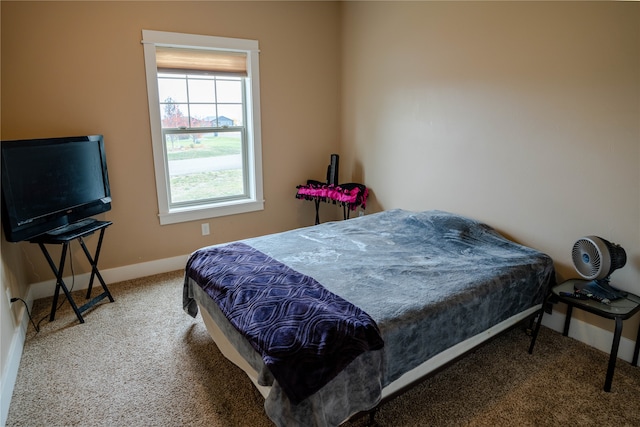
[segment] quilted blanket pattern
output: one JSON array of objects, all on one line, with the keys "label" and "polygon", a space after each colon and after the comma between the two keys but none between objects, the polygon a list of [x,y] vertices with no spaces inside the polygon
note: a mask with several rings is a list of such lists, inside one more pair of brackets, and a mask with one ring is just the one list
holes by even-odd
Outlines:
[{"label": "quilted blanket pattern", "polygon": [[205,248],[193,254],[187,265],[187,275],[197,282],[208,295],[216,302],[233,326],[242,334],[261,355],[266,365],[289,398],[296,404],[317,391],[334,377],[361,353],[382,348],[383,342],[376,324],[367,313],[340,297],[332,293],[311,277],[300,273],[244,243],[236,242],[229,245]]}]

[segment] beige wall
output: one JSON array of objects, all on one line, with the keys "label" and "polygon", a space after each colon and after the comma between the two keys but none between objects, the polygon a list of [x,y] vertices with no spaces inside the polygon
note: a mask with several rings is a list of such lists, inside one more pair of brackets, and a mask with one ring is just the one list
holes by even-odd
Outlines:
[{"label": "beige wall", "polygon": [[[336,151],[339,141],[339,73],[340,47],[339,7],[336,3],[256,2],[12,2],[2,1],[2,139],[13,139],[97,133],[104,133],[114,208],[102,217],[115,222],[106,233],[100,263],[102,270],[187,254],[201,246],[313,224],[313,204],[295,199],[295,186],[311,178],[322,178],[331,153]],[[159,226],[141,36],[141,29],[181,32],[259,40],[260,51],[262,126],[265,211],[210,219],[211,236],[201,236],[201,221]],[[37,246],[21,243],[29,261],[27,279],[31,282],[50,280],[53,276]],[[87,263],[77,246],[74,252],[80,266],[86,271]],[[88,243],[91,248],[97,239],[95,235]]]},{"label": "beige wall", "polygon": [[[482,219],[516,240],[544,251],[554,258],[561,278],[577,277],[569,255],[576,239],[592,233],[622,245],[627,250],[628,264],[613,275],[615,285],[640,294],[640,3],[544,2],[352,2],[343,7],[343,114],[342,118],[344,167],[350,165],[353,178],[365,182],[373,191],[373,208],[442,209]],[[635,338],[635,326],[625,327],[625,335]]]}]

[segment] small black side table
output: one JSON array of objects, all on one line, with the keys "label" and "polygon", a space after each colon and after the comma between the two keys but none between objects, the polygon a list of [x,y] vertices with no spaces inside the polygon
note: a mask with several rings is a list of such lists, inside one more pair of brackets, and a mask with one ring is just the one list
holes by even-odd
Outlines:
[{"label": "small black side table", "polygon": [[[578,299],[562,295],[564,292],[574,293],[574,285],[587,282],[579,279],[570,279],[552,288],[550,296],[568,305],[564,327],[563,336],[568,336],[573,307],[576,307],[602,317],[615,320],[615,329],[606,376],[604,387],[604,392],[609,392],[611,388],[624,319],[628,319],[640,311],[640,297],[630,293],[626,298],[618,299],[613,301],[609,304],[604,304],[592,299]],[[639,329],[631,364],[638,367],[638,359],[640,348],[640,327]],[[532,337],[529,353],[532,353],[536,338],[538,333],[544,310],[541,310],[535,330]]]},{"label": "small black side table", "polygon": [[[80,228],[72,228],[61,233],[51,234],[43,234],[29,241],[32,243],[37,243],[43,253],[56,277],[56,286],[50,316],[50,321],[54,320],[57,307],[57,303],[60,291],[62,289],[77,317],[80,323],[85,323],[81,313],[87,310],[106,297],[111,302],[115,302],[97,267],[98,260],[105,230],[113,223],[109,221],[99,221],[95,220],[88,222]],[[90,299],[94,278],[97,277],[104,291],[92,299],[79,308],[78,308],[62,278],[66,257],[70,243],[76,239],[78,240],[92,268],[91,274],[86,295],[86,299]],[[93,258],[87,248],[83,238],[92,234],[97,231],[100,231],[98,243]],[[62,244],[61,258],[58,266],[56,266],[44,244]]]}]

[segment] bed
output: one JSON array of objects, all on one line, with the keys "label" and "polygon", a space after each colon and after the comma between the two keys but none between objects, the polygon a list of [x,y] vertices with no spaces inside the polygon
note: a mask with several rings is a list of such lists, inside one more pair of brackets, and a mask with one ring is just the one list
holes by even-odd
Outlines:
[{"label": "bed", "polygon": [[367,411],[493,336],[538,313],[550,285],[555,281],[553,262],[546,254],[508,240],[488,225],[466,217],[442,211],[413,212],[396,209],[338,222],[333,222],[199,249],[191,255],[185,270],[183,309],[194,318],[199,313],[221,352],[245,372],[265,399],[265,412],[277,426],[336,426],[356,414]]}]

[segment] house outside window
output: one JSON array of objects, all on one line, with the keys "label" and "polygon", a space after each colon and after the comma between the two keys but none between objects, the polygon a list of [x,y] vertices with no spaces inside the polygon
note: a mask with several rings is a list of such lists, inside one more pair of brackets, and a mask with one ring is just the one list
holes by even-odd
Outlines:
[{"label": "house outside window", "polygon": [[167,224],[260,210],[264,207],[262,187],[259,91],[258,41],[143,30],[143,39],[151,131],[153,148],[160,223]]}]

